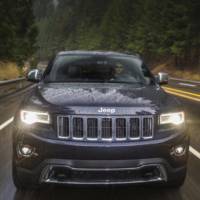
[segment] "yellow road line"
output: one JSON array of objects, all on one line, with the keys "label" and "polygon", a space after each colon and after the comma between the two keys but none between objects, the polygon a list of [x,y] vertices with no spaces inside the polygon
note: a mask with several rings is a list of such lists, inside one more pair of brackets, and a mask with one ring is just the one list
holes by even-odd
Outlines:
[{"label": "yellow road line", "polygon": [[200,102],[200,99],[194,97],[188,96],[187,95],[174,92],[171,91],[167,89],[165,89],[166,92],[180,97],[192,100]]},{"label": "yellow road line", "polygon": [[167,87],[163,87],[163,89],[166,89],[173,92],[178,93],[189,95],[191,95],[195,97],[200,97],[200,94],[193,93],[181,90]]}]

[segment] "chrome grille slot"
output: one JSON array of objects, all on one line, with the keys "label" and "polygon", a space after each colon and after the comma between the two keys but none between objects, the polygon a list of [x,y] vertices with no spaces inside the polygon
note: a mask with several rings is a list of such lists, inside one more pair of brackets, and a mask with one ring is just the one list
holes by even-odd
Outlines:
[{"label": "chrome grille slot", "polygon": [[122,118],[117,118],[116,121],[116,138],[119,139],[126,139],[126,119]]},{"label": "chrome grille slot", "polygon": [[69,117],[61,116],[60,115],[57,119],[57,125],[58,123],[57,130],[58,134],[60,138],[69,138]]},{"label": "chrome grille slot", "polygon": [[130,121],[130,138],[132,139],[136,139],[140,138],[140,119],[138,118],[131,118]]},{"label": "chrome grille slot", "polygon": [[143,140],[152,139],[154,132],[154,120],[153,116],[128,116],[124,117],[112,116],[107,117],[103,116],[65,116],[57,115],[57,124],[56,128],[57,130],[58,138],[63,139],[71,140],[94,141],[122,141]]},{"label": "chrome grille slot", "polygon": [[98,120],[95,118],[88,118],[87,121],[87,138],[96,139],[98,138]]},{"label": "chrome grille slot", "polygon": [[148,138],[152,136],[153,132],[153,128],[152,124],[153,126],[152,118],[143,118],[143,138]]},{"label": "chrome grille slot", "polygon": [[102,131],[101,138],[104,139],[112,139],[112,119],[110,118],[103,118],[102,121]]},{"label": "chrome grille slot", "polygon": [[83,127],[83,119],[81,118],[73,118],[73,138],[81,138],[79,139],[83,138],[84,134]]}]

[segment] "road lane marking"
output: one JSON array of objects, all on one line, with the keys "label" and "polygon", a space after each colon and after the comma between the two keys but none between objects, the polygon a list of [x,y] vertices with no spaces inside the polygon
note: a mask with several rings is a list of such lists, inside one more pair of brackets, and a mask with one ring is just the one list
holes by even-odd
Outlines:
[{"label": "road lane marking", "polygon": [[193,83],[200,84],[200,81],[195,81],[184,79],[176,78],[170,77],[171,80],[183,81],[184,82]]},{"label": "road lane marking", "polygon": [[13,122],[14,118],[15,117],[12,117],[6,121],[2,124],[0,126],[0,130],[2,130],[7,127],[7,126]]},{"label": "road lane marking", "polygon": [[190,84],[186,83],[178,83],[179,85],[184,86],[193,87],[197,87],[197,85]]},{"label": "road lane marking", "polygon": [[189,150],[190,152],[199,159],[200,159],[200,153],[191,146],[190,145]]},{"label": "road lane marking", "polygon": [[194,93],[181,90],[168,87],[164,86],[163,89],[166,89],[173,92],[180,93],[182,94],[191,95],[195,97],[200,97],[200,94],[198,94]]},{"label": "road lane marking", "polygon": [[184,98],[191,100],[200,102],[200,99],[192,97],[182,94],[170,91],[170,90],[165,89],[166,92],[170,94],[178,96]]}]

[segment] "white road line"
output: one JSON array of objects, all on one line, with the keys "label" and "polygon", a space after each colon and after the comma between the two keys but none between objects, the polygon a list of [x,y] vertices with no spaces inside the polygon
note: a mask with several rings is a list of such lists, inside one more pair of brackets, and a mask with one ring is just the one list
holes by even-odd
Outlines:
[{"label": "white road line", "polygon": [[200,153],[192,147],[191,148],[191,145],[189,149],[191,153],[199,159],[200,159]]},{"label": "white road line", "polygon": [[[0,130],[2,130],[7,127],[7,126],[13,122],[14,118],[15,117],[12,117],[6,121],[2,124],[0,126]],[[199,159],[200,159],[200,153],[191,146],[190,145],[189,150],[190,152]]]},{"label": "white road line", "polygon": [[171,77],[170,78],[171,80],[184,81],[182,82],[195,83],[193,84],[197,83],[195,84],[200,84],[200,81],[195,81],[184,79],[177,78]]},{"label": "white road line", "polygon": [[197,87],[197,85],[190,84],[186,83],[178,83],[179,85],[184,86],[193,87]]},{"label": "white road line", "polygon": [[2,130],[6,127],[13,122],[14,118],[15,117],[12,117],[6,121],[2,124],[0,126],[0,130]]}]

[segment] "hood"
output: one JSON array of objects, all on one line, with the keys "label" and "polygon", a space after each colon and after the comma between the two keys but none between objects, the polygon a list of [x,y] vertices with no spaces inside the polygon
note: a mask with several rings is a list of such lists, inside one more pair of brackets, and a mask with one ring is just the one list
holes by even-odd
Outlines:
[{"label": "hood", "polygon": [[178,103],[175,98],[165,93],[161,87],[157,86],[147,86],[143,87],[135,85],[127,84],[120,84],[100,83],[96,84],[86,83],[51,83],[47,84],[41,83],[35,89],[34,93],[29,100],[34,104],[39,106],[45,104],[50,106],[63,108],[76,107],[110,107],[127,108],[131,107],[146,108],[146,111],[150,113],[154,113],[162,108],[164,110],[169,108],[169,107],[173,110],[178,107]]}]

